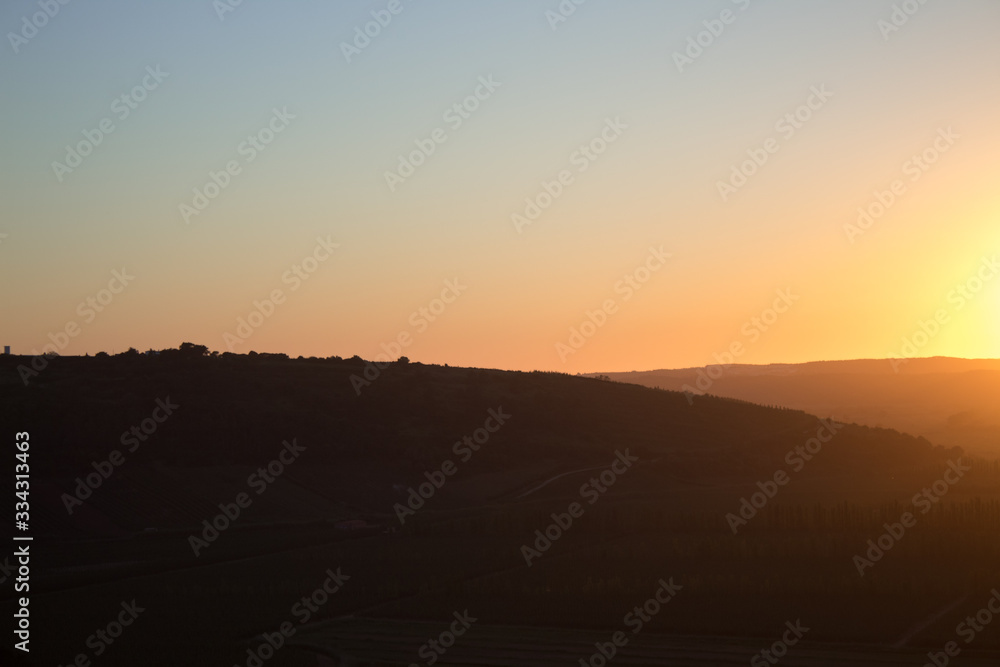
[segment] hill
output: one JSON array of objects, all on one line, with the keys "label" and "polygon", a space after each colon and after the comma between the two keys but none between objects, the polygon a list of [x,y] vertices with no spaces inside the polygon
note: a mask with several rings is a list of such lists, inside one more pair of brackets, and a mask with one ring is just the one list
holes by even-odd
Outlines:
[{"label": "hill", "polygon": [[603,374],[613,380],[672,390],[709,394],[798,409],[814,414],[872,426],[889,428],[924,437],[936,444],[961,447],[980,456],[1000,457],[1000,360],[972,360],[937,357],[905,360],[865,360],[813,362],[801,364],[739,365]]},{"label": "hill", "polygon": [[[34,623],[61,631],[38,650],[52,664],[64,664],[87,647],[95,615],[112,617],[131,599],[148,611],[101,659],[102,665],[249,664],[284,622],[291,630],[271,664],[293,665],[421,662],[418,639],[466,610],[477,619],[467,638],[442,664],[468,664],[502,652],[507,665],[546,664],[552,655],[585,659],[661,586],[678,584],[678,593],[621,652],[621,664],[640,664],[674,650],[689,664],[745,662],[799,617],[812,629],[802,644],[802,664],[829,664],[827,658],[896,665],[952,637],[955,615],[984,600],[1000,574],[1000,467],[900,432],[820,419],[804,412],[566,375],[431,366],[400,361],[379,368],[361,359],[289,359],[281,355],[206,355],[190,347],[158,354],[55,358],[25,386],[16,370],[28,358],[0,357],[0,416],[13,430],[30,432]],[[858,570],[857,558],[907,511],[920,518],[895,547]],[[334,579],[342,583],[306,614],[301,602]],[[986,665],[1000,645],[985,636],[975,645]],[[5,614],[14,600],[0,599]]]}]

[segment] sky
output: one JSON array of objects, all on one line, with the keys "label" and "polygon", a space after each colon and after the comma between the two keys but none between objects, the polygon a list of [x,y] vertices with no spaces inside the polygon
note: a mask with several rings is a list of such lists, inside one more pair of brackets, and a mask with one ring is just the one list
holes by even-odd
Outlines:
[{"label": "sky", "polygon": [[0,286],[0,342],[20,354],[87,354],[168,348],[188,340],[221,351],[397,358],[449,365],[578,373],[695,366],[728,361],[763,363],[903,356],[1000,357],[1000,163],[1000,3],[993,0],[889,0],[656,2],[641,0],[334,1],[190,0],[179,2],[12,0],[0,7],[0,119]]}]

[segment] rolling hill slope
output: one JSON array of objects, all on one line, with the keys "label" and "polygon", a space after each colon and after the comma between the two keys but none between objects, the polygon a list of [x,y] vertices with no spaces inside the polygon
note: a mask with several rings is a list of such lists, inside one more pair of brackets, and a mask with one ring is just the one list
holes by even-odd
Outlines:
[{"label": "rolling hill slope", "polygon": [[698,368],[605,374],[613,380],[678,391],[716,395],[802,410],[818,415],[871,426],[890,428],[925,437],[936,444],[962,447],[968,451],[985,456],[1000,456],[1000,360],[973,360],[942,358],[910,359],[901,365],[893,360],[867,360],[777,364],[759,366],[740,364]]}]

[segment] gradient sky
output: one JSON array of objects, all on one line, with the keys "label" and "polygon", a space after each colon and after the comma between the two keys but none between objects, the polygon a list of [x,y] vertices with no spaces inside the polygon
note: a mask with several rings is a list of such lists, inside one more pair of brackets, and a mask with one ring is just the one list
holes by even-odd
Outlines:
[{"label": "gradient sky", "polygon": [[[889,0],[656,2],[589,0],[553,29],[547,16],[560,2],[400,0],[401,11],[348,63],[341,46],[391,2],[245,1],[221,18],[212,0],[69,2],[16,51],[11,39],[39,3],[11,0],[2,6],[1,100],[0,340],[16,353],[37,353],[71,322],[80,326],[61,354],[173,347],[186,340],[224,351],[238,321],[278,288],[286,299],[233,351],[374,357],[403,332],[411,336],[402,354],[425,363],[584,372],[704,365],[736,341],[745,344],[741,362],[760,363],[892,356],[942,309],[945,321],[917,344],[918,356],[1000,357],[1000,279],[987,281],[960,307],[955,291],[1000,251],[1000,1],[930,0],[887,36],[878,25],[895,11]],[[179,208],[233,159],[242,170],[201,213],[186,223]],[[393,192],[384,175],[439,127],[448,138]],[[511,219],[565,168],[573,180],[536,221],[518,231]],[[108,117],[116,127],[61,183],[52,165]],[[772,137],[779,149],[724,202],[717,184]],[[267,125],[276,107],[296,116],[251,163],[238,147]],[[850,240],[846,228],[898,178],[905,188],[881,218]],[[674,56],[726,9],[733,20],[680,72]],[[474,92],[481,76],[501,84],[456,130],[443,114]],[[320,236],[340,245],[296,290],[285,272],[312,253]],[[112,104],[158,66],[169,75],[121,120]],[[789,138],[774,125],[823,86],[832,94]],[[602,133],[608,118],[628,125],[583,172],[573,154]],[[627,299],[619,282],[661,247],[672,257]],[[569,355],[556,348],[610,298],[615,312]],[[904,165],[950,127],[956,137],[916,181]],[[136,278],[98,314],[82,308],[123,267]],[[747,333],[783,289],[799,298],[757,337]],[[466,289],[424,328],[419,316],[455,277]]]}]

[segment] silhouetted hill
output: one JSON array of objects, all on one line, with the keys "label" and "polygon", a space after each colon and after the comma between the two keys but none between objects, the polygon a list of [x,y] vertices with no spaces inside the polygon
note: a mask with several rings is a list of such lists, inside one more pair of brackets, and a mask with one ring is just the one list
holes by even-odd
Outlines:
[{"label": "silhouetted hill", "polygon": [[761,365],[734,364],[726,366],[604,374],[613,380],[672,390],[701,392],[803,410],[824,417],[834,416],[840,419],[870,426],[886,427],[925,437],[936,444],[959,447],[979,455],[1000,456],[1000,360],[973,360],[938,357],[906,360],[860,360]]},{"label": "silhouetted hill", "polygon": [[[303,466],[293,466],[289,476],[302,487],[298,501],[274,492],[257,509],[261,521],[353,514],[388,515],[401,489],[425,481],[421,475],[451,459],[463,469],[434,508],[469,507],[512,498],[555,475],[607,464],[617,450],[629,448],[649,475],[629,485],[630,493],[660,493],[681,486],[744,484],[773,473],[787,453],[814,436],[820,424],[811,414],[710,397],[689,400],[684,394],[552,373],[529,373],[392,363],[370,382],[358,381],[376,368],[362,360],[292,360],[279,355],[163,356],[58,357],[25,388],[13,371],[18,357],[3,358],[3,410],[12,423],[34,423],[35,465],[48,484],[46,523],[54,530],[83,526],[56,501],[117,448],[126,460],[86,505],[105,514],[99,525],[113,524],[126,532],[149,527],[196,525],[230,483],[237,492],[246,476],[275,457],[288,439],[307,447]],[[844,483],[892,498],[895,484],[906,490],[913,477],[957,454],[894,431],[847,425],[804,474],[823,480],[823,493]],[[456,443],[483,426],[492,409],[511,416],[478,452]],[[144,443],[126,432],[147,420],[164,400],[176,405],[172,415]],[[146,489],[191,496],[188,502],[172,502],[151,515],[143,510]],[[556,482],[538,491],[543,495],[564,489]]]},{"label": "silhouetted hill", "polygon": [[[30,431],[33,623],[62,632],[38,648],[49,664],[66,663],[94,630],[92,617],[76,613],[83,605],[108,618],[133,598],[148,610],[131,633],[100,659],[104,665],[248,664],[247,653],[290,617],[290,609],[341,567],[351,578],[304,622],[272,664],[314,666],[319,656],[348,652],[358,664],[402,664],[458,610],[469,608],[479,621],[450,659],[465,665],[506,650],[511,664],[571,663],[622,626],[622,614],[646,600],[666,578],[684,587],[641,636],[644,645],[686,656],[690,664],[742,664],[792,618],[813,625],[801,654],[867,664],[900,664],[915,654],[909,645],[938,647],[954,635],[954,622],[940,610],[953,608],[960,594],[979,606],[1000,576],[1000,467],[892,430],[822,421],[806,412],[553,373],[524,373],[395,362],[380,370],[361,359],[289,359],[281,355],[208,355],[192,346],[159,354],[55,358],[25,386],[16,369],[27,357],[0,357],[0,417],[15,431]],[[872,570],[859,574],[854,558],[909,510],[919,521]],[[943,485],[942,495],[921,514],[913,495]],[[981,652],[1000,646],[986,635],[976,643]],[[0,597],[3,613],[11,613],[12,600]],[[940,481],[954,469],[962,472],[954,482]],[[644,665],[639,655],[619,662]]]}]

